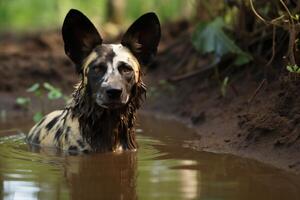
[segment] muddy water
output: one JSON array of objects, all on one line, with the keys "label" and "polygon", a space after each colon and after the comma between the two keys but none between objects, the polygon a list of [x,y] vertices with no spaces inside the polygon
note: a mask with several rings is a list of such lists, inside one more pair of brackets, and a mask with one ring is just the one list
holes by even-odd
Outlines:
[{"label": "muddy water", "polygon": [[0,198],[9,199],[128,199],[173,199],[234,200],[278,200],[286,200],[300,199],[300,177],[258,162],[229,155],[195,151],[190,147],[195,140],[195,134],[185,127],[175,122],[158,120],[150,117],[142,117],[138,129],[138,138],[140,147],[138,152],[112,153],[77,156],[62,155],[50,149],[43,149],[39,151],[32,151],[23,141],[25,135],[17,135],[0,138]]}]

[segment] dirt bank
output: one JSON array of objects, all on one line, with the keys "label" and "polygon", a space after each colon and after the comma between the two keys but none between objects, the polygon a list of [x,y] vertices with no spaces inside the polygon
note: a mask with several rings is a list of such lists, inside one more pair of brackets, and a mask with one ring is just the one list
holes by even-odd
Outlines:
[{"label": "dirt bank", "polygon": [[[298,86],[300,82],[298,78],[288,76],[286,72],[281,69],[283,65],[278,61],[265,73],[266,66],[261,63],[255,63],[229,73],[222,69],[219,74],[229,76],[230,82],[226,89],[226,96],[222,95],[222,85],[214,77],[214,71],[207,70],[192,76],[189,71],[196,71],[207,66],[206,62],[207,58],[197,55],[199,59],[192,70],[189,64],[193,62],[189,60],[184,63],[179,63],[185,58],[184,54],[187,50],[191,55],[195,53],[187,38],[186,41],[176,46],[177,50],[171,49],[161,52],[156,61],[157,68],[148,71],[147,76],[150,87],[150,92],[145,109],[149,112],[163,114],[181,121],[195,128],[201,139],[196,141],[192,148],[201,150],[234,154],[252,158],[298,173],[300,169],[300,146],[299,142],[300,134],[300,99]],[[193,59],[192,55],[187,58]],[[187,77],[181,74],[188,74]]]},{"label": "dirt bank", "polygon": [[[163,39],[157,59],[146,71],[146,82],[148,86],[148,97],[143,111],[175,118],[195,128],[199,135],[191,145],[194,149],[234,154],[249,157],[286,169],[299,173],[300,167],[299,139],[300,129],[299,121],[300,117],[299,81],[289,81],[285,74],[277,69],[266,77],[263,70],[258,70],[265,67],[249,65],[245,68],[232,71],[221,71],[221,75],[230,74],[230,84],[225,89],[226,95],[222,96],[219,82],[214,79],[214,72],[207,70],[192,76],[184,77],[183,74],[200,69],[208,64],[210,59],[197,54],[190,43],[189,30],[181,34],[181,29],[188,29],[188,23],[182,22],[178,24],[179,30],[175,28],[169,29],[163,33]],[[28,95],[24,90],[33,83],[47,81],[61,88],[68,93],[72,90],[72,86],[78,79],[70,62],[64,54],[60,35],[56,31],[47,33],[30,34],[20,37],[8,34],[0,36],[0,74],[1,110],[5,110],[11,118],[24,117],[24,113],[15,103],[14,99],[18,96]],[[255,96],[255,92],[261,84],[261,88]],[[54,106],[62,106],[63,101]],[[197,55],[192,58],[188,55]]]},{"label": "dirt bank", "polygon": [[[279,84],[274,83],[268,84],[255,101],[249,106],[247,102],[251,95],[256,90],[255,83],[246,90],[243,83],[236,88],[242,90],[237,98],[233,93],[231,98],[221,98],[219,92],[219,88],[205,88],[198,85],[195,81],[191,81],[198,92],[190,91],[190,93],[184,84],[176,87],[177,92],[167,95],[163,94],[157,95],[155,100],[148,98],[145,108],[147,112],[181,121],[190,126],[196,129],[200,139],[195,139],[192,149],[233,154],[256,159],[263,162],[298,173],[300,168],[299,149],[299,114],[299,106],[297,102],[292,103],[291,107],[287,108],[286,104],[280,105],[279,101],[288,101],[288,94],[279,89]],[[282,115],[282,111],[287,113]]]}]

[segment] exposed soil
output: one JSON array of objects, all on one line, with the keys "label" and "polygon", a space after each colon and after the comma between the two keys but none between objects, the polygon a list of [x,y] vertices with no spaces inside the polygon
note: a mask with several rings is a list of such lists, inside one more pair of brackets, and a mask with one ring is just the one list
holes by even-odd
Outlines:
[{"label": "exposed soil", "polygon": [[[299,113],[300,115],[299,77],[290,77],[280,70],[282,64],[278,61],[265,75],[265,66],[259,62],[245,68],[229,72],[220,68],[220,76],[229,76],[231,81],[226,90],[226,96],[221,96],[221,85],[216,78],[213,70],[205,70],[209,59],[197,54],[192,48],[188,36],[186,39],[174,48],[161,52],[156,61],[157,68],[148,72],[148,80],[150,85],[155,88],[148,99],[145,110],[166,114],[174,117],[196,128],[201,138],[194,145],[195,149],[230,153],[253,158],[299,173],[300,167],[299,140],[300,136]],[[204,69],[201,73],[191,76],[189,71],[200,71]],[[184,63],[180,63],[185,57],[189,59]],[[198,59],[195,64],[193,60],[196,54]],[[166,83],[158,80],[171,80]],[[183,74],[189,74],[187,79]],[[185,56],[187,50],[189,55]]]},{"label": "exposed soil", "polygon": [[[220,84],[213,70],[204,68],[210,64],[209,56],[203,57],[195,51],[190,41],[189,23],[183,21],[174,26],[164,29],[162,41],[156,61],[146,70],[146,82],[149,86],[147,102],[144,107],[144,112],[149,112],[178,119],[197,129],[199,136],[191,147],[200,150],[219,152],[225,152],[253,158],[283,168],[299,173],[300,167],[300,92],[298,88],[300,82],[297,78],[293,81],[274,66],[275,70],[265,75],[265,66],[256,64],[238,69],[228,69],[220,70],[220,77],[230,76],[230,83],[226,90],[226,96],[221,96]],[[0,71],[1,75],[0,84],[0,110],[6,110],[8,118],[24,117],[24,111],[15,105],[14,99],[18,96],[28,95],[24,90],[34,83],[47,81],[69,93],[78,79],[73,66],[69,60],[64,54],[61,38],[57,31],[43,33],[27,34],[20,36],[8,34],[0,36]],[[56,105],[48,107],[49,110],[56,106],[62,106],[63,102],[58,102]],[[198,71],[200,72],[186,77],[182,75]],[[262,88],[254,95],[260,84]]]},{"label": "exposed soil", "polygon": [[1,75],[0,86],[0,91],[9,92],[21,91],[36,82],[51,81],[56,83],[64,89],[68,89],[70,85],[74,84],[75,78],[76,76],[70,61],[64,54],[62,40],[57,31],[53,31],[53,32],[30,34],[19,36],[8,34],[2,35],[0,38],[0,61],[1,65],[0,70]]}]

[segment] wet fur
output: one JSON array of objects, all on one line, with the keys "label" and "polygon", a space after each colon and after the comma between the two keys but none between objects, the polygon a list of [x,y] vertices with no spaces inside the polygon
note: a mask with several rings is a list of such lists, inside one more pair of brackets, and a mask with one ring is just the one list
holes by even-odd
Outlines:
[{"label": "wet fur", "polygon": [[[96,29],[88,19],[79,11],[71,9],[67,15],[63,27],[63,37],[65,44],[65,51],[74,63],[77,71],[81,76],[81,81],[76,87],[69,104],[62,110],[55,111],[47,115],[31,129],[27,137],[29,143],[41,146],[46,146],[55,147],[71,152],[97,152],[131,150],[137,149],[137,145],[134,126],[135,128],[136,111],[141,105],[146,93],[146,88],[142,80],[141,66],[149,62],[149,59],[155,55],[160,35],[160,27],[158,19],[154,13],[149,13],[142,16],[129,28],[120,45],[112,45],[102,44],[102,39]],[[128,101],[122,106],[112,109],[103,107],[95,98],[95,93],[104,94],[103,91],[96,88],[97,84],[101,83],[106,80],[104,75],[102,79],[92,80],[95,76],[90,76],[93,62],[98,60],[116,67],[112,62],[116,57],[118,62],[128,62],[131,66],[133,70],[133,76],[129,79],[123,78],[119,83],[123,85],[125,89]],[[130,39],[139,44],[139,49],[137,52]],[[151,34],[142,34],[143,37],[135,39],[145,31]],[[105,74],[108,74],[108,68]]]},{"label": "wet fur", "polygon": [[133,150],[137,148],[137,143],[135,137],[135,119],[136,111],[140,106],[146,91],[145,86],[141,80],[133,87],[130,100],[127,106],[120,109],[110,110],[99,107],[91,98],[85,89],[82,81],[73,94],[72,102],[63,110],[59,111],[55,111],[46,116],[37,124],[33,127],[28,136],[27,140],[36,145],[53,146],[72,152],[80,151],[84,152],[97,151],[99,152],[125,150]]},{"label": "wet fur", "polygon": [[91,148],[97,151],[114,151],[119,148],[132,150],[137,148],[137,142],[136,144],[134,125],[135,127],[135,120],[136,110],[140,107],[142,99],[145,94],[146,90],[145,86],[141,80],[137,83],[136,83],[132,89],[131,97],[128,104],[124,107],[119,109],[113,110],[104,109],[95,104],[91,99],[87,92],[82,92],[84,86],[81,84],[75,92],[73,97],[74,99],[74,105],[70,108],[72,113],[72,117],[78,119],[80,127],[80,131],[85,141],[91,145]]}]

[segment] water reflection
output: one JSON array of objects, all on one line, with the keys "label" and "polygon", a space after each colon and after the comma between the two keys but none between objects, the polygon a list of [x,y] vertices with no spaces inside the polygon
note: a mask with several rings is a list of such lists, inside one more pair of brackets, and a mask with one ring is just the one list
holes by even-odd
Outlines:
[{"label": "water reflection", "polygon": [[35,199],[36,193],[37,193],[41,190],[40,189],[36,184],[32,182],[18,181],[9,181],[7,180],[3,182],[3,188],[5,199]]},{"label": "water reflection", "polygon": [[[201,176],[200,178],[201,173],[199,171],[195,170],[186,169],[182,169],[178,172],[180,175],[180,190],[183,195],[181,196],[185,199],[196,199],[196,197],[200,197],[200,189],[201,189],[198,184],[201,182]],[[192,160],[184,160],[179,163],[179,164],[185,166],[196,165],[197,163],[196,161]]]},{"label": "water reflection", "polygon": [[70,188],[70,197],[73,199],[80,199],[78,200],[87,199],[137,199],[136,189],[136,182],[137,160],[136,153],[132,152],[128,152],[119,155],[108,153],[101,156],[97,155],[78,157],[71,156],[67,158],[66,165],[64,170],[66,179]]},{"label": "water reflection", "polygon": [[136,189],[137,165],[137,152],[127,152],[120,154],[112,153],[88,155],[76,156],[70,156],[62,154],[51,149],[34,149],[34,151],[28,151],[29,147],[23,142],[24,136],[16,136],[17,139],[12,138],[2,139],[0,149],[0,198],[5,199],[133,199],[137,199]]},{"label": "water reflection", "polygon": [[[181,124],[166,120],[162,121],[148,117],[140,121],[144,131],[143,134],[150,137],[160,138],[161,144],[151,144],[157,151],[158,156],[153,159],[160,161],[160,164],[168,167],[168,174],[161,174],[161,176],[167,176],[172,177],[173,181],[169,183],[169,188],[167,187],[161,190],[177,194],[177,196],[169,194],[168,197],[172,196],[175,199],[201,199],[244,200],[281,200],[283,199],[296,200],[300,199],[300,176],[290,173],[284,171],[256,161],[225,154],[219,154],[204,152],[199,152],[189,148],[191,142],[193,142],[195,135],[188,129]],[[156,126],[152,124],[159,124],[162,126]],[[172,188],[177,188],[173,191],[172,192]],[[161,192],[158,189],[156,193]]]}]

